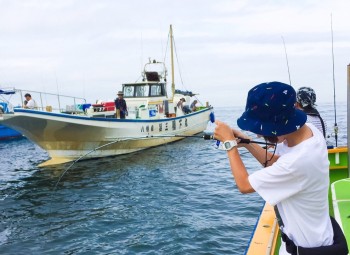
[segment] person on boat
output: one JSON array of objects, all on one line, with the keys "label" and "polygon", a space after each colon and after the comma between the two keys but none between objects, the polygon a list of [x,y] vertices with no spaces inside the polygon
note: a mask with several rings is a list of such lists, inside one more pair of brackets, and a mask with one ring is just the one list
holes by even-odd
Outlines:
[{"label": "person on boat", "polygon": [[308,87],[302,87],[297,90],[297,100],[296,104],[297,108],[302,110],[302,111],[306,113],[307,117],[307,123],[311,123],[318,128],[325,138],[326,138],[327,125],[326,124],[323,120],[318,111],[316,108],[316,94],[314,90],[312,88]]},{"label": "person on boat", "polygon": [[187,114],[191,112],[190,107],[189,109],[188,105],[184,105],[185,101],[186,102],[185,98],[181,98],[177,104],[177,108],[182,110],[183,112],[183,113]]},{"label": "person on boat", "polygon": [[116,117],[116,118],[120,117],[120,119],[125,119],[125,117],[127,114],[127,107],[125,99],[123,98],[123,94],[124,95],[122,91],[119,91],[117,94],[118,97],[115,99]]},{"label": "person on boat", "polygon": [[178,108],[182,110],[184,102],[186,102],[185,98],[181,98],[177,104],[177,108]]},{"label": "person on boat", "polygon": [[36,109],[37,107],[37,105],[34,99],[32,99],[31,94],[27,93],[24,96],[26,100],[24,100],[28,102],[23,104],[25,105],[23,107],[27,109]]},{"label": "person on boat", "polygon": [[[328,194],[329,180],[329,163],[325,140],[322,135],[314,125],[306,123],[307,117],[305,113],[295,107],[296,99],[296,91],[289,85],[278,82],[261,83],[253,88],[248,93],[245,111],[237,121],[239,127],[265,138],[265,140],[275,144],[275,151],[271,152],[254,143],[238,143],[244,139],[252,139],[240,130],[230,128],[225,122],[217,121],[213,137],[222,142],[222,148],[227,151],[232,173],[238,188],[241,193],[257,192],[264,200],[276,208],[276,215],[280,215],[280,224],[283,240],[279,253],[284,255],[291,254],[346,254],[346,241],[341,243],[342,251],[337,250],[333,252],[342,233],[338,225],[329,216]],[[249,175],[241,158],[237,147],[244,147],[265,167]],[[327,248],[333,249],[332,253],[324,252]]]},{"label": "person on boat", "polygon": [[190,108],[190,110],[193,112],[197,110],[197,106],[195,105],[199,102],[196,100],[195,100],[191,103]]}]

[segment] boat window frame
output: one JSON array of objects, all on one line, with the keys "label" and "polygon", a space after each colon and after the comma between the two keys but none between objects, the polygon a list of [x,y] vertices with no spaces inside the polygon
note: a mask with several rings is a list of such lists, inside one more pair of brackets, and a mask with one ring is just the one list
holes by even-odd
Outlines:
[{"label": "boat window frame", "polygon": [[134,88],[134,97],[138,98],[143,97],[149,97],[149,92],[150,94],[149,90],[150,90],[149,84],[145,84],[139,85],[141,84],[136,85],[135,83]]},{"label": "boat window frame", "polygon": [[[149,84],[150,87],[149,92],[149,96],[151,97],[155,97],[164,96],[164,91],[163,87],[164,89],[163,83],[159,83],[155,84]],[[152,94],[153,88],[156,88],[158,93],[156,94]]]},{"label": "boat window frame", "polygon": [[[133,85],[124,85],[123,90],[124,95],[122,96],[128,98],[135,97],[135,86]],[[129,92],[128,93],[127,88],[131,88],[131,91]]]},{"label": "boat window frame", "polygon": [[[123,84],[124,99],[125,98],[136,98],[155,97],[162,97],[167,96],[166,93],[166,84],[161,82],[162,83],[146,83],[138,84],[140,83],[128,84]],[[158,94],[152,94],[152,87],[156,87],[154,86],[158,87]],[[144,92],[142,94],[138,93],[138,92],[137,88],[141,88],[140,87],[146,88]],[[131,92],[128,92],[128,88],[131,88]]]}]

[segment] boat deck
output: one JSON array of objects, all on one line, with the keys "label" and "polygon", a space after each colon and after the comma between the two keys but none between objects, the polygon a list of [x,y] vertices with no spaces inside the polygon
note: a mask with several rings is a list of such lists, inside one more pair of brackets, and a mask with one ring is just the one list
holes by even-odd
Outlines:
[{"label": "boat deck", "polygon": [[267,203],[265,203],[256,226],[256,229],[246,254],[250,255],[263,254],[271,254],[275,249],[277,239],[279,231],[278,225],[273,206]]},{"label": "boat deck", "polygon": [[332,193],[332,198],[335,218],[341,227],[345,235],[348,244],[350,244],[350,178],[340,180],[333,183],[331,187]]}]

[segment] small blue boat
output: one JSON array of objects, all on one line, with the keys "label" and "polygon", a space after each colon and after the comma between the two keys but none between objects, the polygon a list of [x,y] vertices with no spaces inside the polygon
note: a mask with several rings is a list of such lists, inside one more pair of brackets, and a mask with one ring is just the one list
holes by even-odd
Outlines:
[{"label": "small blue boat", "polygon": [[0,125],[0,140],[4,140],[16,138],[22,137],[22,134],[17,131],[10,128],[6,127],[2,125]]},{"label": "small blue boat", "polygon": [[[2,125],[0,125],[0,140],[4,140],[22,137],[22,134],[15,130]],[[3,113],[9,113],[9,110],[8,103],[1,100],[0,103],[0,118],[2,114]],[[15,91],[13,90],[4,90],[0,89],[0,94],[3,95],[10,95],[15,93]]]}]

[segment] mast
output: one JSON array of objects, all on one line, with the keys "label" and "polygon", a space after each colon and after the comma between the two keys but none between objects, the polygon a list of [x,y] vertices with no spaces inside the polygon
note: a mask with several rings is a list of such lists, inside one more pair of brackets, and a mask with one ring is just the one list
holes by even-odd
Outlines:
[{"label": "mast", "polygon": [[172,98],[174,98],[175,91],[175,87],[174,72],[174,65],[173,48],[173,36],[172,25],[170,25],[170,41],[171,57],[171,75],[172,79],[171,84],[172,94]]}]

